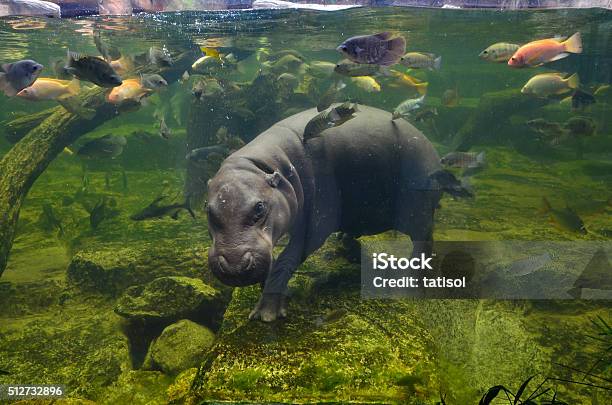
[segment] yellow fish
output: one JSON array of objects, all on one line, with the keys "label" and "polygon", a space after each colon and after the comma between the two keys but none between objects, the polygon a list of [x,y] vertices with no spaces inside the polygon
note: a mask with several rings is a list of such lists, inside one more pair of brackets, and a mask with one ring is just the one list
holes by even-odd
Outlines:
[{"label": "yellow fish", "polygon": [[576,73],[565,79],[563,74],[553,73],[545,73],[533,76],[525,85],[521,90],[521,94],[531,95],[537,97],[544,98],[553,95],[566,93],[578,87],[579,83],[579,78]]},{"label": "yellow fish", "polygon": [[407,74],[394,70],[390,71],[396,79],[396,84],[404,86],[417,91],[421,96],[427,94],[428,82],[424,82],[417,79]]},{"label": "yellow fish", "polygon": [[217,49],[209,47],[201,47],[202,52],[204,52],[206,56],[210,56],[215,58],[217,59],[221,59],[222,56]]},{"label": "yellow fish", "polygon": [[381,88],[380,84],[373,78],[369,76],[357,76],[350,79],[359,87],[364,90],[368,92],[380,92]]},{"label": "yellow fish", "polygon": [[74,96],[80,92],[80,82],[76,79],[71,81],[48,78],[38,78],[31,86],[20,91],[17,96],[24,99],[32,101],[59,100]]}]

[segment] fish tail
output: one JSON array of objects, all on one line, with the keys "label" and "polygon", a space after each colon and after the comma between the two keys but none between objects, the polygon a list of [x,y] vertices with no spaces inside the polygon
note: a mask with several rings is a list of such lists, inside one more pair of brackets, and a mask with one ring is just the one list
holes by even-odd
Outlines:
[{"label": "fish tail", "polygon": [[196,218],[195,214],[191,207],[191,200],[190,196],[187,196],[184,204],[183,205],[183,206],[189,213],[192,217],[193,219],[197,219]]},{"label": "fish tail", "polygon": [[476,162],[481,165],[485,164],[485,151],[481,151],[476,157]]},{"label": "fish tail", "polygon": [[552,209],[552,208],[549,202],[546,197],[542,197],[542,203],[539,213],[544,214],[545,214],[551,211]]},{"label": "fish tail", "polygon": [[565,80],[570,88],[574,89],[578,88],[580,80],[579,81],[579,77],[577,73],[575,73]]},{"label": "fish tail", "polygon": [[400,56],[400,57],[404,55],[406,51],[406,42],[404,38],[405,37],[399,36],[388,40],[387,45],[388,50],[392,53]]},{"label": "fish tail", "polygon": [[582,47],[582,41],[580,32],[577,32],[565,41],[563,43],[565,47],[565,51],[567,52],[574,53],[582,53],[583,48]]},{"label": "fish tail", "polygon": [[69,84],[67,89],[68,89],[69,92],[74,95],[78,94],[80,91],[80,81],[76,78],[74,78]]},{"label": "fish tail", "polygon": [[427,93],[427,89],[429,84],[428,82],[422,82],[424,83],[415,84],[415,87],[418,93],[423,96]]},{"label": "fish tail", "polygon": [[456,198],[468,198],[474,196],[470,185],[467,180],[459,181],[449,170],[439,170],[430,175],[430,179],[434,181],[434,184],[438,184],[436,188]]},{"label": "fish tail", "polygon": [[438,56],[438,57],[434,59],[434,63],[433,66],[434,70],[439,70],[441,66],[442,58],[442,56]]}]

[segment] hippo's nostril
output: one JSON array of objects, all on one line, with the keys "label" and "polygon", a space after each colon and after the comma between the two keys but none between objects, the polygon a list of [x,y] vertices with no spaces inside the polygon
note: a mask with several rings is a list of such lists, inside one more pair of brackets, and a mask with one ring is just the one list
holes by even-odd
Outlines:
[{"label": "hippo's nostril", "polygon": [[227,272],[229,269],[229,264],[226,259],[223,255],[219,255],[218,258],[218,263],[221,270]]},{"label": "hippo's nostril", "polygon": [[246,252],[243,256],[242,261],[244,271],[245,270],[249,270],[254,264],[254,257],[252,253],[250,252]]}]

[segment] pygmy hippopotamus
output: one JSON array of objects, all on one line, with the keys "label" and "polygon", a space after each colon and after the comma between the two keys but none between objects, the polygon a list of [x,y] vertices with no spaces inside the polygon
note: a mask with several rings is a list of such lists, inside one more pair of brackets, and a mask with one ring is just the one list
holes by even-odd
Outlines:
[{"label": "pygmy hippopotamus", "polygon": [[[431,254],[434,212],[444,191],[461,195],[461,186],[451,173],[441,171],[438,153],[425,136],[405,120],[392,120],[391,113],[372,107],[360,106],[356,117],[340,126],[325,130],[319,137],[302,142],[305,125],[317,114],[316,109],[307,110],[280,121],[225,159],[216,175],[209,181],[207,212],[212,245],[209,251],[209,266],[215,276],[232,287],[263,283],[263,294],[249,318],[270,321],[286,316],[286,287],[295,269],[334,232],[340,231],[355,237],[379,233],[393,229],[409,235],[413,242],[413,255]],[[279,239],[288,233],[289,242],[277,259],[273,258],[273,248]]]}]

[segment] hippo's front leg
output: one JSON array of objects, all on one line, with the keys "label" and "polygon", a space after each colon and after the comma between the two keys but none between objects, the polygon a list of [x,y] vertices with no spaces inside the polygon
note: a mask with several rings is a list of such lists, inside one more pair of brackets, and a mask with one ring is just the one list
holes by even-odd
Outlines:
[{"label": "hippo's front leg", "polygon": [[301,229],[293,233],[289,243],[273,264],[271,270],[266,278],[262,294],[256,306],[251,312],[249,316],[249,320],[261,320],[265,322],[270,322],[287,316],[287,285],[292,275],[299,265],[303,262],[304,252],[304,233]]}]

